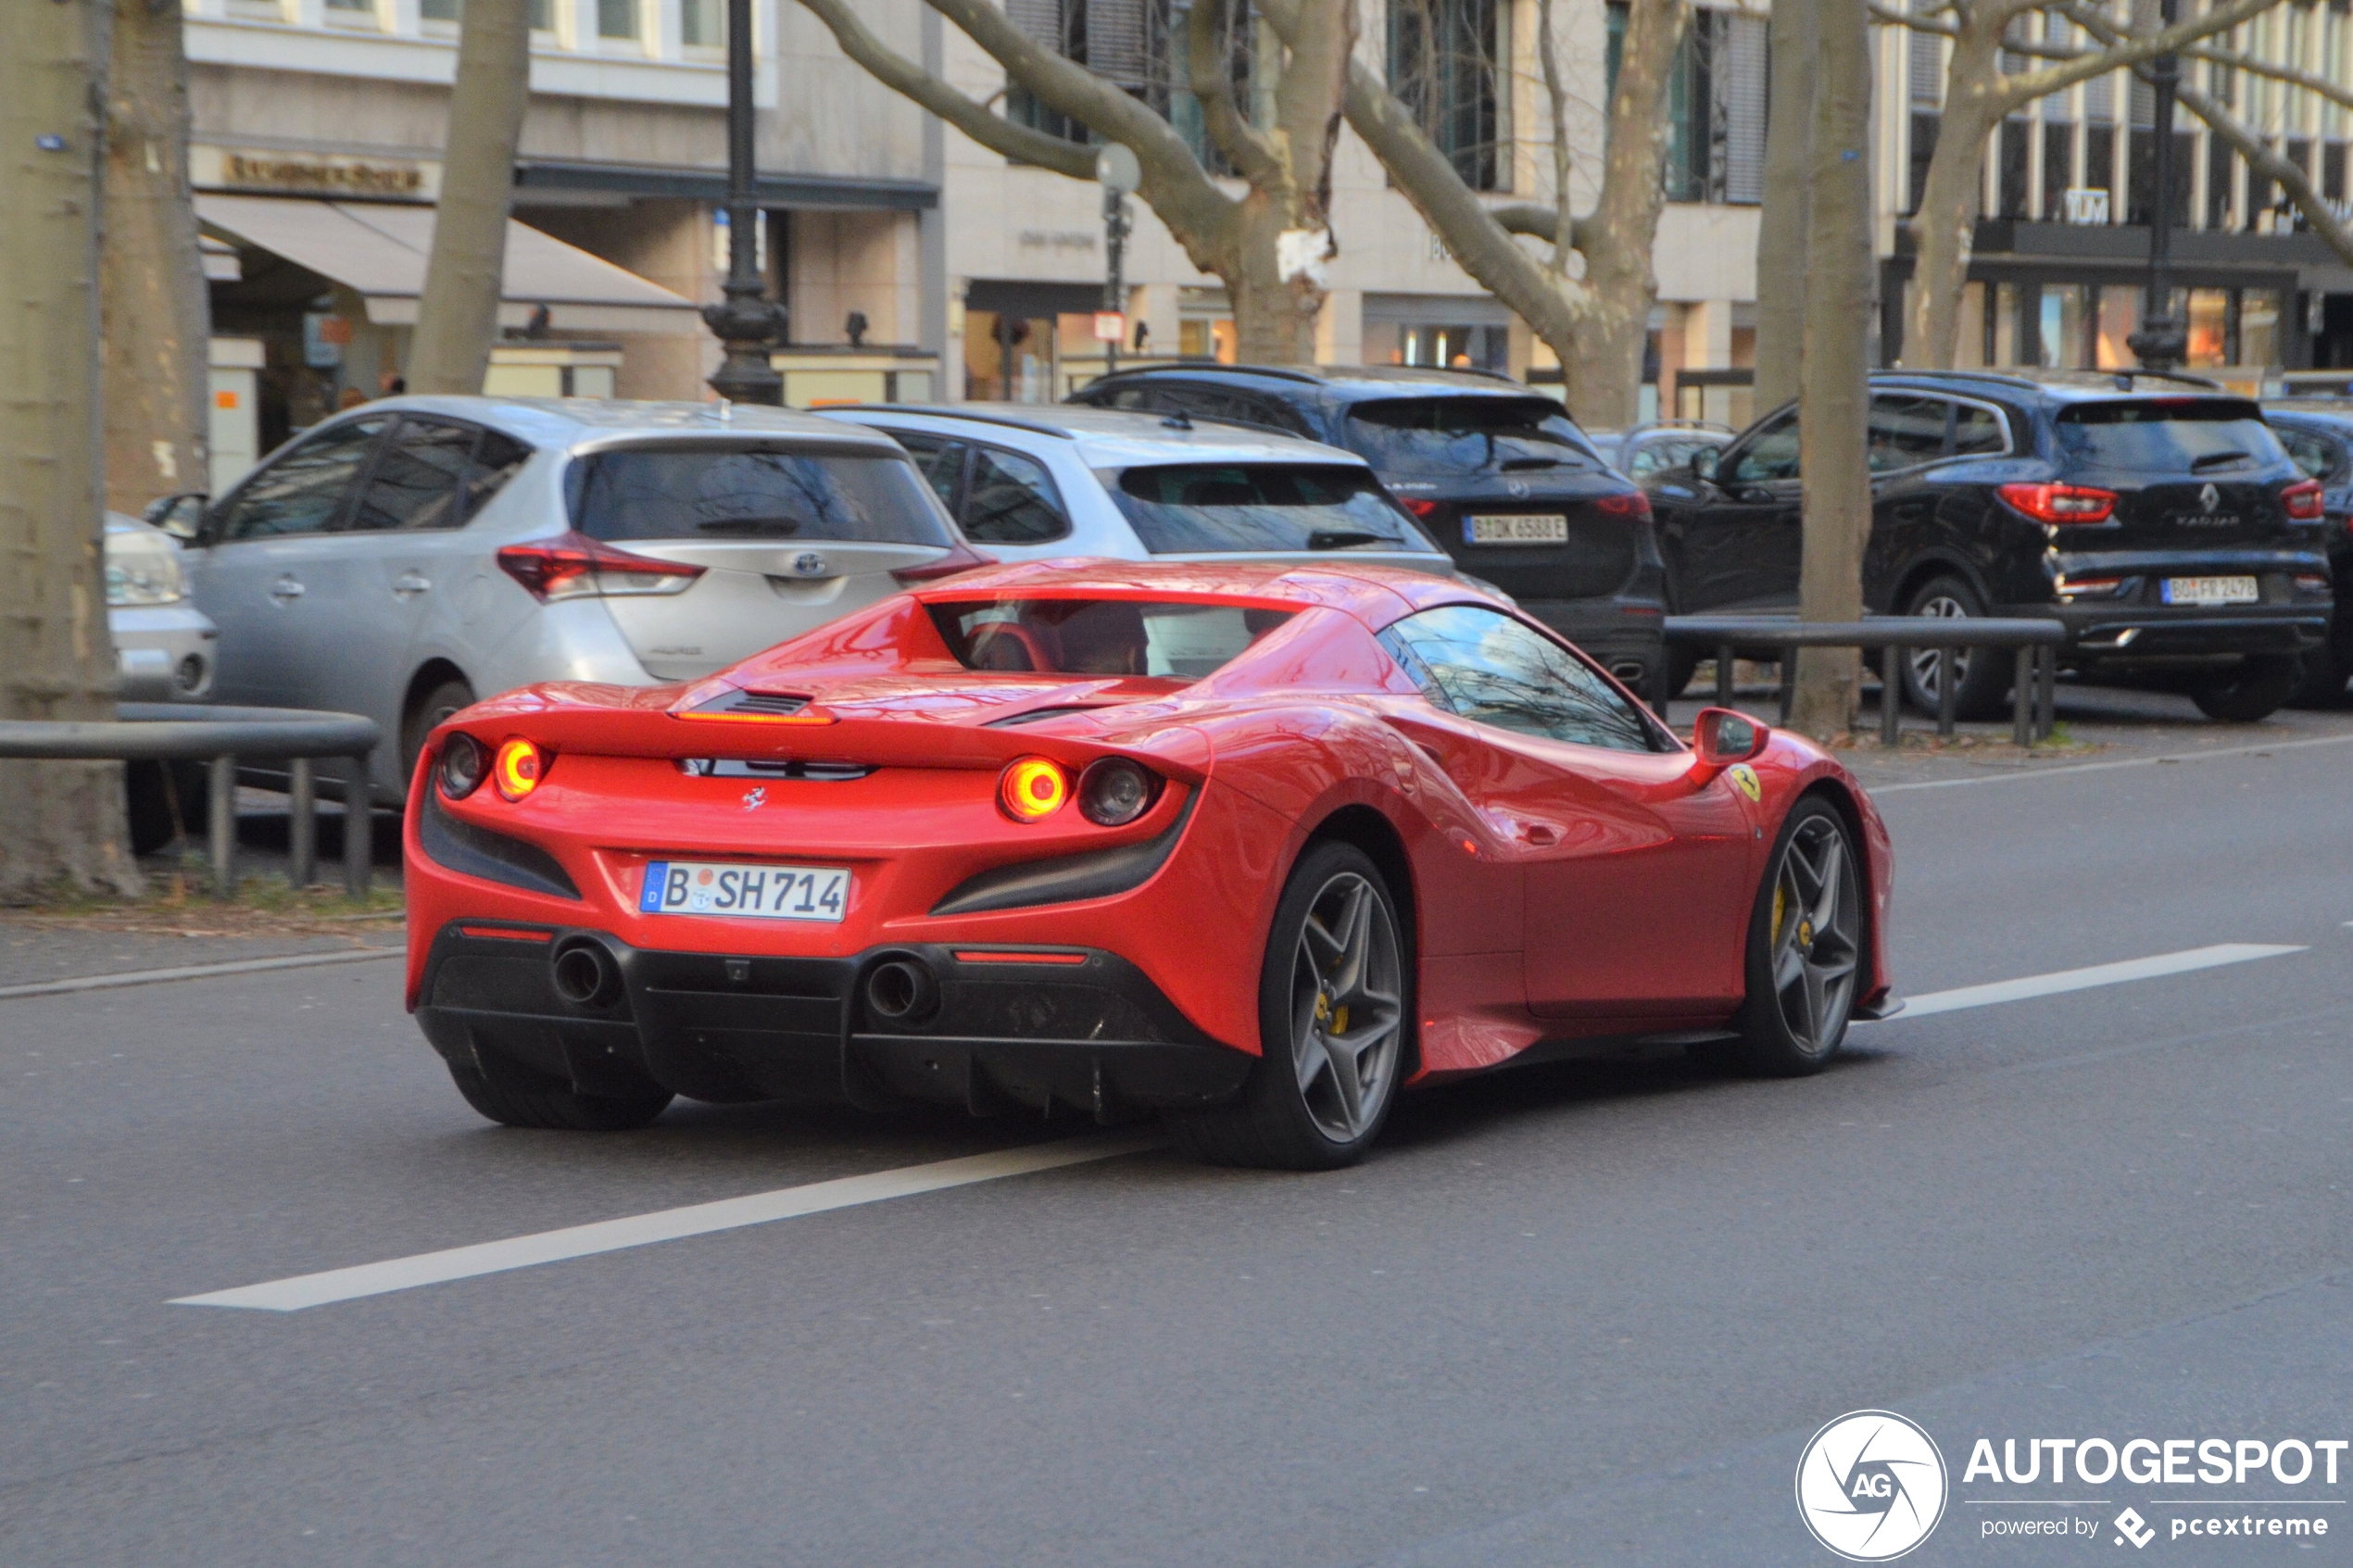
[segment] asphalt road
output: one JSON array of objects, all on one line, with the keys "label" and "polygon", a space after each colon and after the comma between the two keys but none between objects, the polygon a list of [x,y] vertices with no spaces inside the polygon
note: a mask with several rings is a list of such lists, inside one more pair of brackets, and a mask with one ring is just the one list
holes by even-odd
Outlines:
[{"label": "asphalt road", "polygon": [[[1961,1476],[1975,1438],[2353,1438],[2353,1142],[2352,743],[2173,764],[1919,780],[1879,796],[1898,842],[1897,974],[1908,996],[2236,943],[2302,951],[1864,1026],[1835,1070],[1804,1083],[1722,1082],[1677,1062],[1529,1070],[1413,1098],[1365,1167],[1315,1177],[1203,1170],[1159,1149],[283,1312],[170,1304],[171,1298],[981,1153],[1060,1135],[1041,1126],[682,1104],[647,1133],[591,1137],[490,1129],[466,1110],[399,1009],[397,964],[375,961],[0,1002],[0,1564],[1755,1564],[1831,1562],[1800,1525],[1792,1479],[1808,1436],[1842,1411],[1894,1409],[1936,1436],[1954,1500],[1915,1562],[2139,1559],[2106,1523],[2129,1503],[2159,1530],[2145,1552],[2173,1562],[2353,1560],[2353,1456],[2334,1484],[2016,1486]],[[2330,1519],[2325,1538],[2172,1539],[2171,1520],[2227,1512]],[[2074,1538],[1988,1537],[1991,1520],[2095,1520]]]}]

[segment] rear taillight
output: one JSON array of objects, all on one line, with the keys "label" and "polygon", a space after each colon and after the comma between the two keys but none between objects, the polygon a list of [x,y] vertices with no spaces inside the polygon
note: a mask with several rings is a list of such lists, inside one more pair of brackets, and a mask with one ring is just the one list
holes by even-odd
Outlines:
[{"label": "rear taillight", "polygon": [[479,743],[463,732],[452,733],[445,744],[438,766],[441,787],[446,797],[453,800],[464,799],[478,787],[485,774],[488,759]]},{"label": "rear taillight", "polygon": [[1417,521],[1428,521],[1433,519],[1440,510],[1441,503],[1436,500],[1420,497],[1398,497],[1400,502]]},{"label": "rear taillight", "polygon": [[2121,591],[2125,580],[2120,576],[2079,576],[2062,575],[2056,579],[2054,586],[2056,592],[2061,598],[2093,597],[2113,597]]},{"label": "rear taillight", "polygon": [[1000,807],[1012,819],[1025,823],[1041,821],[1061,809],[1071,797],[1070,775],[1060,764],[1044,758],[1031,757],[1017,759],[1006,766],[1000,777],[999,798]]},{"label": "rear taillight", "polygon": [[950,546],[948,554],[932,562],[896,570],[891,574],[900,583],[909,585],[931,582],[979,568],[1000,564],[996,558],[976,550],[961,540]]},{"label": "rear taillight", "polygon": [[544,778],[547,769],[547,759],[535,744],[517,736],[503,742],[496,753],[491,773],[499,794],[508,801],[519,801],[534,791]]},{"label": "rear taillight", "polygon": [[676,594],[685,590],[702,575],[706,568],[635,555],[574,532],[551,539],[505,546],[497,552],[499,566],[543,602],[585,597]]},{"label": "rear taillight", "polygon": [[1633,492],[1602,496],[1593,503],[1598,510],[1607,516],[1628,518],[1647,523],[1653,520],[1652,508],[1646,494],[1638,490]]},{"label": "rear taillight", "polygon": [[2287,518],[2296,521],[2320,521],[2324,515],[2324,489],[2318,481],[2308,478],[2287,486],[2281,492],[2281,500]]},{"label": "rear taillight", "polygon": [[2022,514],[2046,524],[2082,524],[2104,522],[2110,518],[2118,499],[2115,493],[2090,487],[2054,483],[2018,483],[2001,485],[1997,491],[2003,500]]}]

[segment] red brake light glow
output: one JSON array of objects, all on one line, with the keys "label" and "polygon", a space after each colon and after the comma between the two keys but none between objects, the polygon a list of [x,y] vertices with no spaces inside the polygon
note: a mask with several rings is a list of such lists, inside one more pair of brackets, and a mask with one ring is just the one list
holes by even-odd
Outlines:
[{"label": "red brake light glow", "polygon": [[1601,496],[1595,502],[1595,508],[1606,516],[1629,517],[1646,523],[1652,521],[1653,513],[1647,495],[1639,490],[1627,493]]},{"label": "red brake light glow", "polygon": [[2001,485],[1997,491],[2004,501],[2024,515],[2047,524],[2085,524],[2108,521],[2119,498],[2113,492],[2090,487],[2055,483],[2017,483]]},{"label": "red brake light glow", "polygon": [[497,552],[499,566],[542,602],[585,597],[675,594],[684,591],[704,573],[704,567],[637,556],[573,532],[550,539],[504,546]]},{"label": "red brake light glow", "polygon": [[504,741],[497,749],[493,765],[493,776],[499,794],[508,801],[519,801],[537,787],[546,773],[546,759],[537,747],[528,740],[518,737]]},{"label": "red brake light glow", "polygon": [[2293,521],[2320,521],[2324,515],[2324,495],[2322,485],[2316,480],[2308,478],[2287,486],[2281,492],[2281,499],[2287,517]]},{"label": "red brake light glow", "polygon": [[1061,765],[1046,758],[1022,758],[1009,764],[1001,774],[999,795],[1001,808],[1014,820],[1026,822],[1039,822],[1061,809],[1070,798],[1071,785],[1068,774]]},{"label": "red brake light glow", "polygon": [[1438,511],[1441,504],[1437,500],[1421,497],[1401,497],[1397,500],[1418,521],[1429,521]]}]

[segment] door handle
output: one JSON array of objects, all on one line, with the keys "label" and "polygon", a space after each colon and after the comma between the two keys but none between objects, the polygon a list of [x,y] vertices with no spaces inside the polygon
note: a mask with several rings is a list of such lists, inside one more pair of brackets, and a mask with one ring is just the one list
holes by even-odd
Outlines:
[{"label": "door handle", "polygon": [[306,590],[301,583],[289,574],[277,579],[269,590],[270,596],[283,605],[287,604],[305,594]]},{"label": "door handle", "polygon": [[396,596],[405,597],[427,591],[432,587],[430,580],[413,570],[395,580],[392,588]]}]

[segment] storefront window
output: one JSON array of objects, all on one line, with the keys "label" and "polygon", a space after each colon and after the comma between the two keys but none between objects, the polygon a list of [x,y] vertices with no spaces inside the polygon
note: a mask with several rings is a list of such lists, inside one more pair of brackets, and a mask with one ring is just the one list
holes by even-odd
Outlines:
[{"label": "storefront window", "polygon": [[2227,335],[2229,297],[2227,290],[2201,289],[2188,292],[2188,345],[2186,363],[2192,369],[2221,367],[2229,363]]},{"label": "storefront window", "polygon": [[2281,300],[2276,291],[2244,291],[2240,317],[2240,351],[2237,362],[2247,366],[2269,367],[2280,365]]},{"label": "storefront window", "polygon": [[1218,363],[1238,363],[1238,334],[1231,318],[1182,319],[1179,324],[1178,353],[1185,358],[1215,359]]},{"label": "storefront window", "polygon": [[967,399],[1043,403],[1054,401],[1052,362],[1055,324],[1054,318],[1017,318],[990,311],[968,310],[964,336]]},{"label": "storefront window", "polygon": [[2137,285],[2107,285],[2099,287],[2094,370],[2136,369],[2139,360],[2126,340],[2139,328],[2143,290]]}]

